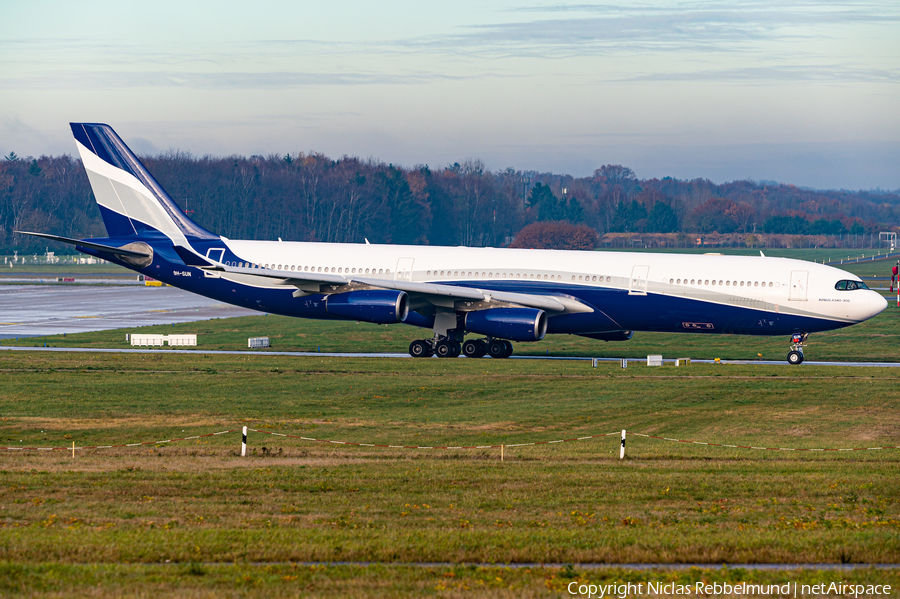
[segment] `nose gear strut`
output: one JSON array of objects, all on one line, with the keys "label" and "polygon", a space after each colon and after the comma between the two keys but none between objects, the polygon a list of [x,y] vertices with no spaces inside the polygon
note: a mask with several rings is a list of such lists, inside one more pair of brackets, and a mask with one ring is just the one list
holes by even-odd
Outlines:
[{"label": "nose gear strut", "polygon": [[791,350],[788,354],[787,359],[788,363],[792,365],[797,365],[802,363],[804,359],[803,347],[810,333],[796,333],[792,335],[791,342]]}]

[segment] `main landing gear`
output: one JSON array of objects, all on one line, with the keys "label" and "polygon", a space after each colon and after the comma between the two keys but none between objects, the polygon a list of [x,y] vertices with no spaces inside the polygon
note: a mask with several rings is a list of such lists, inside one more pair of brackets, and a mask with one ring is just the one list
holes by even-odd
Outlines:
[{"label": "main landing gear", "polygon": [[504,359],[510,357],[513,352],[513,346],[511,342],[506,340],[489,338],[483,339],[470,339],[461,343],[457,340],[445,337],[435,340],[414,340],[409,347],[409,354],[413,357],[430,357],[435,355],[441,358],[455,358],[462,354],[469,358],[481,358],[487,355],[496,359]]},{"label": "main landing gear", "polygon": [[791,350],[788,354],[787,359],[788,363],[792,365],[797,365],[802,363],[804,359],[803,348],[809,333],[796,333],[792,335],[791,342]]}]

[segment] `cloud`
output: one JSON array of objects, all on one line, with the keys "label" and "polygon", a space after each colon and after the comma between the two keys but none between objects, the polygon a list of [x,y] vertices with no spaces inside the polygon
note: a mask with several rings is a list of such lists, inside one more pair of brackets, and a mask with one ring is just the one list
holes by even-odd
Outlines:
[{"label": "cloud", "polygon": [[159,88],[228,89],[259,89],[322,86],[399,85],[414,85],[439,80],[458,80],[472,78],[429,72],[415,72],[404,74],[361,72],[322,73],[281,71],[273,72],[232,72],[164,71],[122,72],[107,70],[98,71],[57,71],[25,76],[0,78],[0,85],[6,89],[104,89]]},{"label": "cloud", "polygon": [[900,69],[882,69],[836,65],[780,65],[776,66],[744,67],[676,73],[652,73],[623,78],[605,80],[602,82],[689,82],[702,81],[725,82],[779,82],[836,82],[900,83]]},{"label": "cloud", "polygon": [[[561,57],[602,54],[625,51],[736,51],[752,49],[760,42],[821,37],[826,26],[844,26],[850,23],[887,25],[900,22],[900,8],[874,3],[845,3],[841,4],[754,2],[723,3],[719,2],[685,2],[672,6],[564,5],[524,7],[512,12],[540,14],[553,17],[465,27],[465,32],[399,41],[399,45],[435,50],[501,56],[532,56]],[[581,13],[576,16],[561,16],[569,13]]]}]

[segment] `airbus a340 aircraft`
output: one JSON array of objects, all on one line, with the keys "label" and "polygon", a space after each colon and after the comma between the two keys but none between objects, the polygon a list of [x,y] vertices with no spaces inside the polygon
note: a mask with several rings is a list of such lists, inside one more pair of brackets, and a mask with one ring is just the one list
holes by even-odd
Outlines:
[{"label": "airbus a340 aircraft", "polygon": [[111,128],[105,124],[72,123],[71,127],[109,237],[82,241],[38,233],[25,233],[75,245],[77,249],[194,293],[255,310],[303,318],[356,320],[374,323],[404,323],[430,330],[434,333],[409,345],[413,357],[510,357],[513,341],[539,341],[547,334],[574,334],[605,341],[630,340],[634,331],[791,336],[790,364],[803,362],[803,344],[809,333],[840,328],[872,318],[887,307],[886,300],[854,275],[823,265],[782,258],[634,253],[287,242],[231,240],[208,231],[188,218]]}]

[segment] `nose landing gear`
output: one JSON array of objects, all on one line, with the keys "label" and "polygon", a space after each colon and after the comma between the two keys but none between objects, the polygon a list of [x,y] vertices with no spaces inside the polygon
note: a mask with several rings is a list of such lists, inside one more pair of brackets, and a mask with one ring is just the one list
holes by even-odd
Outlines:
[{"label": "nose landing gear", "polygon": [[787,359],[788,363],[792,365],[797,365],[802,363],[804,359],[803,347],[809,334],[807,333],[796,333],[792,335],[791,342],[791,350],[788,354]]}]

